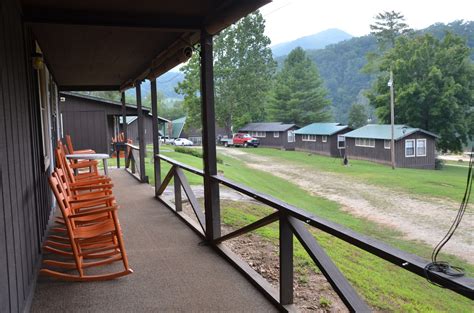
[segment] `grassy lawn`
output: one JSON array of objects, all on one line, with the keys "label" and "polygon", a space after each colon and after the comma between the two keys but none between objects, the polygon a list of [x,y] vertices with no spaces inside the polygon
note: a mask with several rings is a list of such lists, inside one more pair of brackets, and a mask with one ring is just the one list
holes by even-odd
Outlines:
[{"label": "grassy lawn", "polygon": [[[376,308],[385,311],[408,312],[412,311],[425,312],[472,312],[472,302],[450,291],[433,286],[424,279],[388,263],[327,234],[313,230],[320,243],[345,275],[371,305]],[[314,196],[295,185],[268,173],[248,168],[239,160],[223,156],[224,164],[218,164],[218,169],[224,176],[262,192],[269,194],[312,213],[388,243],[401,249],[427,258],[431,252],[431,248],[424,244],[403,239],[401,233],[382,227],[376,224],[353,216],[341,210],[338,203]],[[337,172],[347,171],[347,174],[356,176],[358,172],[362,172],[357,164],[367,167],[374,166],[388,174],[394,174],[389,168],[366,162],[351,162],[353,166],[346,168],[341,166],[333,159],[313,156],[309,157],[303,153],[290,152],[290,156],[277,150],[259,149],[248,150],[263,155],[274,155],[284,160],[292,160],[313,166],[321,166],[325,163],[334,162],[332,171]],[[269,207],[222,201],[222,214],[223,222],[232,226],[242,226],[256,220],[268,213]],[[316,270],[312,261],[298,243],[295,247],[295,257],[296,271],[303,275],[310,269]],[[202,169],[202,159],[185,154],[174,152],[171,147],[163,147],[162,153],[178,161]],[[278,228],[276,223],[260,229],[256,233],[278,244]],[[442,259],[463,267],[472,275],[474,267],[453,256],[443,255]],[[202,178],[192,174],[186,173],[191,184],[202,184]],[[372,169],[373,174],[363,178],[373,183],[383,178]],[[148,157],[146,167],[148,177],[153,180],[153,165]],[[161,162],[163,178],[171,167],[167,162]],[[446,172],[442,171],[422,171],[422,173],[433,172],[432,175]],[[397,181],[405,188],[402,178],[398,177]],[[397,176],[401,172],[414,170],[395,170]],[[461,175],[451,173],[454,178]],[[316,160],[315,165],[310,162]],[[451,172],[447,168],[446,173]],[[111,160],[110,165],[115,163]]]},{"label": "grassy lawn", "polygon": [[340,159],[310,154],[304,152],[294,151],[283,151],[275,149],[266,148],[246,149],[246,151],[257,155],[273,157],[282,161],[287,161],[293,164],[304,165],[318,170],[351,176],[355,179],[375,185],[393,188],[397,188],[414,194],[447,198],[459,202],[462,198],[466,182],[467,168],[456,166],[446,166],[441,170],[427,170],[398,168],[394,170],[387,166],[365,161],[353,160],[349,161],[350,166],[342,166]]}]

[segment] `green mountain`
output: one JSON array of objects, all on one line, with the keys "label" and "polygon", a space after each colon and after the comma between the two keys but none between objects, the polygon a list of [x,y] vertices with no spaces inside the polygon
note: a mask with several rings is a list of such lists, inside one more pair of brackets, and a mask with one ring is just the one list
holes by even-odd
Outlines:
[{"label": "green mountain", "polygon": [[[366,55],[369,52],[377,52],[377,43],[374,36],[369,35],[361,37],[355,37],[351,39],[330,45],[323,49],[313,50],[306,50],[307,53],[317,66],[329,92],[329,96],[332,100],[334,117],[337,122],[347,123],[350,106],[354,103],[368,103],[364,96],[364,91],[370,88],[374,77],[365,73],[361,72],[361,70],[367,62]],[[425,29],[416,32],[420,34],[429,33],[440,39],[449,31],[465,38],[469,46],[472,50],[471,59],[474,60],[474,21],[456,21],[448,24],[437,23]],[[287,56],[277,57],[277,62],[281,65]]]},{"label": "green mountain", "polygon": [[289,54],[290,51],[297,47],[300,47],[306,50],[311,49],[321,49],[327,46],[327,45],[337,43],[351,38],[353,36],[339,29],[333,28],[311,35],[299,38],[295,40],[275,45],[271,47],[274,56],[280,56]]}]

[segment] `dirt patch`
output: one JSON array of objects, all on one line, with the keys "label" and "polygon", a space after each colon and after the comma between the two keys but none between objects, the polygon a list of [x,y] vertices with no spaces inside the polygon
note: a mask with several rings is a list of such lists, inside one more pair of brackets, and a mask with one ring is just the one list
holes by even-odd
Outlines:
[{"label": "dirt patch", "polygon": [[[334,201],[340,204],[344,210],[358,217],[364,218],[399,231],[404,234],[405,238],[411,240],[419,240],[434,247],[445,234],[456,215],[459,204],[445,199],[416,196],[408,193],[379,186],[363,183],[347,176],[333,173],[323,172],[307,166],[294,165],[288,166],[288,162],[252,154],[243,149],[220,149],[219,151],[245,162],[249,167],[267,172],[291,182],[312,194]],[[474,247],[473,242],[474,214],[470,211],[465,213],[463,221],[449,243],[444,247],[444,251],[455,255],[469,262],[474,264]]]}]

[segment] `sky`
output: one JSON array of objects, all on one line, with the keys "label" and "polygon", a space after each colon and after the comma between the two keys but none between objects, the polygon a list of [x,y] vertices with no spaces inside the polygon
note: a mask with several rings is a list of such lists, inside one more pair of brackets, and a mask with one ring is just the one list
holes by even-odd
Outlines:
[{"label": "sky", "polygon": [[272,41],[272,45],[292,40],[331,28],[338,28],[354,36],[363,36],[370,32],[369,25],[374,21],[374,17],[380,12],[394,10],[400,12],[405,16],[406,22],[411,28],[421,29],[438,22],[448,23],[459,19],[474,20],[474,0],[468,0],[378,0],[288,0],[273,0],[273,2],[263,7],[261,11],[266,21],[266,34]]}]

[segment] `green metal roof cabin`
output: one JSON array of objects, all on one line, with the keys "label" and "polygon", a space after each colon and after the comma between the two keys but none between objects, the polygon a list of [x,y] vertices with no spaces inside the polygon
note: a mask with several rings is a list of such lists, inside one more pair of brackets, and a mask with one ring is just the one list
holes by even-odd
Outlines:
[{"label": "green metal roof cabin", "polygon": [[295,144],[296,150],[309,152],[317,154],[335,157],[343,157],[345,153],[344,138],[341,136],[352,129],[346,125],[342,125],[339,123],[312,123],[296,131],[295,132]]},{"label": "green metal roof cabin", "polygon": [[[396,124],[394,128],[395,152],[395,167],[431,169],[435,169],[436,149],[436,141],[438,135],[420,128],[414,128],[407,125],[400,125]],[[346,150],[346,155],[349,159],[358,159],[371,161],[388,165],[391,164],[391,125],[387,125],[369,124],[345,134]]]}]

